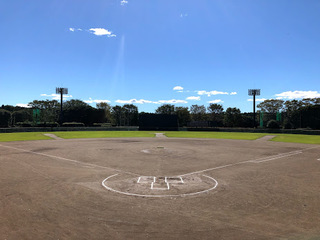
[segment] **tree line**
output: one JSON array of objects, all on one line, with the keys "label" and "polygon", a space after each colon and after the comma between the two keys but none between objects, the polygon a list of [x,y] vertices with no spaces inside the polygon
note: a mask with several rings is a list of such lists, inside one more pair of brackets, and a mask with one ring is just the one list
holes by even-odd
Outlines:
[{"label": "tree line", "polygon": [[[308,99],[299,100],[291,100],[285,101],[276,99],[266,100],[256,105],[259,109],[256,115],[255,123],[259,126],[277,128],[307,128],[320,129],[320,98]],[[252,113],[241,113],[240,109],[230,107],[225,110],[221,104],[210,103],[207,107],[203,105],[193,105],[190,107],[175,106],[171,104],[165,104],[160,106],[155,110],[155,114],[162,114],[177,115],[179,127],[253,127],[253,117]],[[130,104],[112,106],[104,102],[98,103],[93,107],[86,103],[80,100],[70,100],[63,103],[63,121],[66,126],[70,123],[87,126],[99,125],[116,126],[135,126],[139,125],[139,115],[147,113],[139,112],[137,106]],[[2,105],[0,109],[0,127],[23,126],[57,126],[59,121],[60,109],[60,103],[56,100],[35,100],[29,103],[30,108],[15,107],[8,105]]]}]

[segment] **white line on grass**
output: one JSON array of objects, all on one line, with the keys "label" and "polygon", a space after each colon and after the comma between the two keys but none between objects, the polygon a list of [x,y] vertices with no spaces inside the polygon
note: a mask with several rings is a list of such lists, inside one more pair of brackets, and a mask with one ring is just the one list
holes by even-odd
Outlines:
[{"label": "white line on grass", "polygon": [[41,153],[23,149],[9,146],[7,146],[0,144],[0,147],[2,147],[17,150],[23,152],[25,152],[30,153],[47,157],[52,158],[58,159],[64,161],[75,163],[81,165],[89,166],[97,168],[101,168],[115,171],[123,173],[127,173],[127,174],[140,176],[140,174],[132,173],[134,172],[129,172],[121,170],[108,167],[98,165],[89,163],[86,163],[79,161],[66,158],[52,155],[48,154]]}]

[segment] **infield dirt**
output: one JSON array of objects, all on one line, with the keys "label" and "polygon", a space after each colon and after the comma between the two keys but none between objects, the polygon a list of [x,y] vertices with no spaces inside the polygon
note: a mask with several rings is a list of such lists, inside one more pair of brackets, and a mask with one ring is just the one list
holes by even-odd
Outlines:
[{"label": "infield dirt", "polygon": [[[320,239],[320,145],[313,145],[257,141],[201,139],[154,138],[130,138],[126,139],[97,139],[55,140],[0,143],[0,199],[1,203],[0,216],[0,239],[229,239]],[[166,187],[166,178],[170,189],[151,189],[152,182],[162,181],[159,186]],[[139,177],[155,177],[149,181],[138,183]],[[185,181],[179,182],[178,176]],[[105,180],[106,188],[101,184]]]}]

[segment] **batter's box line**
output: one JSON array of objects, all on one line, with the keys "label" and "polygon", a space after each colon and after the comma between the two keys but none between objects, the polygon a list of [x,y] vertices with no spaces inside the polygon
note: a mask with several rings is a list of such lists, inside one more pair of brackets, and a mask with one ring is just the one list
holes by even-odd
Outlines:
[{"label": "batter's box line", "polygon": [[165,182],[165,183],[167,187],[166,188],[158,187],[154,187],[155,182],[152,182],[151,185],[151,190],[170,190],[170,186],[168,182]]},{"label": "batter's box line", "polygon": [[[153,181],[151,182],[155,182],[156,181],[156,177],[152,176],[140,176],[137,181],[137,183],[151,183],[148,181],[143,179],[149,179]],[[141,182],[141,178],[142,180],[144,182]]]},{"label": "batter's box line", "polygon": [[214,186],[205,190],[203,190],[195,192],[178,194],[163,194],[159,195],[155,194],[143,194],[133,193],[121,191],[118,190],[108,186],[107,183],[108,180],[119,175],[119,174],[120,173],[109,176],[102,181],[102,183],[101,183],[104,188],[112,192],[128,196],[142,197],[153,198],[158,198],[177,197],[184,197],[197,195],[207,193],[217,188],[218,184],[218,181],[215,179],[211,177],[206,175],[201,175],[203,176],[214,182]]},{"label": "batter's box line", "polygon": [[[147,176],[140,176],[137,181],[138,184],[151,184],[150,189],[153,190],[170,190],[170,184],[184,184],[184,182],[181,176],[171,177],[166,177],[168,176],[163,177]],[[166,187],[163,187],[164,186]]]},{"label": "batter's box line", "polygon": [[[183,178],[180,176],[173,176],[167,177],[167,175],[164,179],[165,182],[168,183],[172,184],[177,183],[182,183],[183,185],[184,181]],[[156,182],[156,178],[158,177],[152,176],[140,176],[137,181],[137,183],[149,183]]]}]

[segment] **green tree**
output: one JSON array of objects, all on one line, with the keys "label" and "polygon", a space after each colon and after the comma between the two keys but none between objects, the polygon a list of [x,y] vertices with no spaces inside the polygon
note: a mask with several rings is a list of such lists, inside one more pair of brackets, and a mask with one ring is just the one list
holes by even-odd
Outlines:
[{"label": "green tree", "polygon": [[227,107],[224,118],[224,123],[226,127],[238,127],[242,125],[241,110],[237,108],[233,108],[229,107],[228,109]]},{"label": "green tree", "polygon": [[12,113],[12,112],[22,110],[27,108],[17,106],[7,105],[2,105],[0,108],[1,109],[6,110]]},{"label": "green tree", "polygon": [[14,111],[12,114],[12,123],[13,125],[18,122],[32,122],[33,118],[32,117],[32,109],[22,109],[24,110]]},{"label": "green tree", "polygon": [[222,108],[224,107],[220,104],[211,103],[207,108],[208,112],[212,114],[219,114],[223,113],[224,108]]},{"label": "green tree", "polygon": [[269,99],[271,100],[266,100],[258,104],[257,107],[261,109],[261,111],[269,113],[273,113],[274,114],[281,111],[283,108],[284,101],[283,100],[275,99]]},{"label": "green tree", "polygon": [[217,104],[211,103],[207,108],[210,118],[211,121],[213,121],[214,126],[221,126],[223,122],[223,111],[224,109],[222,105],[221,104]]},{"label": "green tree", "polygon": [[302,102],[297,100],[289,100],[285,102],[284,103],[284,111],[287,112],[294,112],[300,110],[302,106]]},{"label": "green tree", "polygon": [[167,114],[171,115],[175,113],[175,109],[174,105],[169,104],[165,104],[161,106],[156,109],[155,113],[158,114]]},{"label": "green tree", "polygon": [[294,128],[301,127],[301,110],[303,106],[302,101],[294,100],[289,100],[284,103],[285,120],[284,118],[283,124],[284,128]]},{"label": "green tree", "polygon": [[135,105],[131,104],[125,104],[122,108],[123,113],[124,117],[124,124],[127,126],[136,126],[138,125],[139,117],[138,109]]},{"label": "green tree", "polygon": [[80,100],[74,99],[73,99],[64,103],[64,121],[67,122],[78,122],[83,123],[88,126],[89,125],[91,125],[96,122],[103,122],[104,112],[103,110],[96,109],[91,106],[88,104]]},{"label": "green tree", "polygon": [[302,107],[309,107],[315,105],[320,105],[320,98],[305,98],[300,101]]},{"label": "green tree", "polygon": [[124,122],[124,112],[122,107],[118,105],[112,107],[112,114],[113,124],[117,126],[122,126],[124,125],[123,120]]},{"label": "green tree", "polygon": [[58,101],[56,100],[34,100],[34,101],[29,103],[28,105],[33,109],[39,109],[40,111],[40,119],[38,119],[42,122],[54,122],[58,121],[60,105]]},{"label": "green tree", "polygon": [[202,121],[206,120],[206,109],[204,105],[192,105],[190,109],[191,116],[193,121]]},{"label": "green tree", "polygon": [[2,109],[0,109],[0,127],[9,127],[10,122],[11,120],[11,113],[9,111]]},{"label": "green tree", "polygon": [[177,115],[179,124],[180,127],[187,126],[187,123],[190,122],[191,119],[190,114],[188,107],[175,107],[175,114]]},{"label": "green tree", "polygon": [[90,105],[86,103],[81,100],[77,99],[72,99],[68,101],[67,101],[63,104],[63,108],[66,109],[75,109],[88,108],[92,107]]},{"label": "green tree", "polygon": [[111,123],[112,121],[112,115],[111,110],[112,112],[112,106],[109,104],[105,102],[101,102],[96,104],[97,109],[103,110],[105,114],[105,121]]}]

